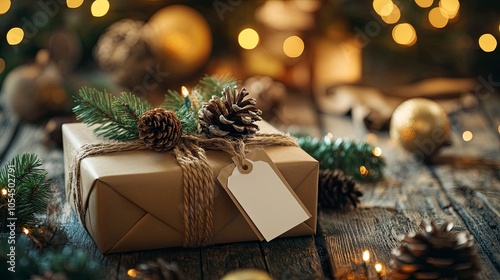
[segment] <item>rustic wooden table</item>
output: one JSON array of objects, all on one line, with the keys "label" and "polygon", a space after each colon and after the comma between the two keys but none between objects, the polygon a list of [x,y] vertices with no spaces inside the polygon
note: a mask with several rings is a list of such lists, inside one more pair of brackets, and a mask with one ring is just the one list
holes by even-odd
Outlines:
[{"label": "rustic wooden table", "polygon": [[[102,255],[64,200],[64,167],[62,150],[44,145],[43,141],[44,133],[41,125],[20,123],[8,116],[4,109],[0,111],[0,164],[4,164],[17,154],[29,152],[38,154],[50,176],[58,193],[55,197],[59,221],[69,236],[70,244],[87,250],[102,266],[106,274],[106,279],[124,279],[127,270],[142,262],[162,257],[167,260],[177,262],[189,279],[218,279],[230,271],[243,268],[256,268],[266,270],[277,279],[326,279],[339,278],[355,268],[361,260],[362,250],[369,249],[373,257],[387,266],[392,250],[398,246],[402,235],[419,230],[419,224],[424,219],[433,219],[440,224],[446,221],[454,222],[454,231],[468,231],[474,236],[482,267],[479,279],[500,279],[500,169],[491,167],[472,165],[459,165],[467,158],[500,160],[500,100],[497,93],[480,96],[482,100],[479,108],[451,115],[454,145],[443,150],[441,156],[447,158],[443,164],[427,165],[417,161],[390,140],[387,132],[370,134],[347,118],[316,114],[308,102],[296,102],[288,106],[284,113],[292,120],[294,130],[304,128],[318,135],[331,131],[335,137],[355,137],[361,140],[368,139],[381,148],[388,163],[385,180],[379,183],[362,185],[364,192],[359,210],[348,212],[320,211],[316,236],[278,239],[271,242],[251,242],[221,245],[197,249],[176,248],[118,254]],[[471,142],[462,141],[462,133],[469,129],[474,136]],[[322,124],[319,128],[316,123]]]}]

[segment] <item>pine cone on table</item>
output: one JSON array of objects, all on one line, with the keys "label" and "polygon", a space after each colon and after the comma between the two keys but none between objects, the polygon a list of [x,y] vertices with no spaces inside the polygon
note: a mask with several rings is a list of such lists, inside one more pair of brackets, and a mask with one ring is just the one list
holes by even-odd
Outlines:
[{"label": "pine cone on table", "polygon": [[479,261],[472,236],[465,232],[456,233],[450,232],[454,225],[450,223],[444,223],[440,228],[433,222],[420,224],[424,229],[424,233],[406,236],[403,240],[403,245],[393,251],[393,258],[390,263],[393,269],[392,279],[476,279],[477,274],[480,269]]},{"label": "pine cone on table", "polygon": [[239,92],[236,88],[232,89],[228,87],[222,91],[222,97],[214,96],[207,102],[203,104],[202,108],[199,111],[199,117],[201,129],[203,132],[212,137],[221,137],[230,136],[240,138],[251,137],[259,130],[258,125],[254,123],[263,119],[261,117],[262,111],[256,108],[256,100],[253,98],[244,98],[250,93],[243,87]]},{"label": "pine cone on table", "polygon": [[181,139],[182,131],[182,125],[175,112],[160,108],[156,108],[143,113],[140,117],[138,123],[139,139],[143,141],[147,148],[157,151],[167,151],[173,149]]},{"label": "pine cone on table", "polygon": [[151,261],[147,263],[139,264],[136,269],[138,273],[137,279],[150,280],[181,280],[185,279],[184,275],[176,263],[167,263],[163,258],[159,258],[155,261]]},{"label": "pine cone on table", "polygon": [[318,201],[321,207],[335,209],[339,209],[356,208],[360,202],[359,198],[364,194],[359,190],[354,180],[346,175],[345,173],[339,170],[324,169],[320,170],[319,177],[318,197]]}]

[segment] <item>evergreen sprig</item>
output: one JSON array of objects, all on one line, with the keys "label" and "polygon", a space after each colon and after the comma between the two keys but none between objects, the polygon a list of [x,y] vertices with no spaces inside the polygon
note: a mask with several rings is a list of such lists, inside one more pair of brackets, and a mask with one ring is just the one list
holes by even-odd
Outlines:
[{"label": "evergreen sprig", "polygon": [[48,251],[41,253],[35,250],[30,250],[29,240],[26,235],[22,234],[16,241],[16,260],[15,273],[8,270],[10,266],[9,261],[10,246],[7,242],[7,239],[2,239],[0,249],[0,279],[11,279],[15,280],[34,279],[58,279],[91,280],[98,280],[103,279],[102,270],[100,264],[91,258],[86,252],[81,249],[67,246],[61,249]]},{"label": "evergreen sprig", "polygon": [[[174,111],[179,119],[182,125],[183,131],[186,133],[195,133],[197,130],[198,121],[197,114],[197,109],[193,105],[194,101],[191,101],[190,106],[187,105],[185,99],[176,91],[168,90],[163,103],[161,107],[165,108],[165,109]],[[191,94],[189,98],[199,98],[198,95]],[[198,103],[200,103],[204,100],[197,100]]]},{"label": "evergreen sprig", "polygon": [[152,107],[148,102],[136,97],[131,93],[122,93],[120,97],[116,97],[107,92],[103,92],[93,88],[82,88],[74,100],[78,105],[73,108],[76,118],[88,125],[96,125],[93,131],[96,135],[119,141],[132,141],[138,139],[137,121],[140,115]]},{"label": "evergreen sprig", "polygon": [[227,87],[233,88],[233,87],[237,86],[237,80],[229,75],[226,74],[221,76],[215,75],[211,76],[207,75],[200,79],[199,84],[196,88],[200,93],[202,99],[208,101],[213,95],[221,97],[222,90]]},{"label": "evergreen sprig", "polygon": [[[358,143],[352,140],[339,138],[334,141],[320,139],[307,136],[296,136],[299,146],[311,156],[320,162],[320,169],[339,169],[359,182],[370,182],[377,181],[383,178],[383,169],[386,164],[384,158],[373,154],[373,146],[366,143]],[[361,166],[365,167],[367,172],[363,174],[360,171]]]},{"label": "evergreen sprig", "polygon": [[[0,214],[3,220],[1,221],[5,224],[7,217],[13,217],[17,218],[16,224],[18,229],[23,226],[33,227],[40,222],[37,216],[46,212],[48,203],[52,193],[50,183],[46,178],[47,174],[41,167],[41,161],[35,154],[24,154],[16,156],[0,170],[0,188],[5,194],[0,195]],[[11,212],[9,209],[9,198],[16,208]]]}]

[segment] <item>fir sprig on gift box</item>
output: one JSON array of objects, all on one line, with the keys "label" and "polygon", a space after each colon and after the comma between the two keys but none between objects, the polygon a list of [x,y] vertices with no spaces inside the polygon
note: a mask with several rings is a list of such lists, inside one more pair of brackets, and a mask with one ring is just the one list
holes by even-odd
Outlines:
[{"label": "fir sprig on gift box", "polygon": [[[139,139],[137,124],[141,115],[152,109],[152,105],[131,93],[122,92],[117,98],[110,93],[92,88],[82,88],[74,99],[77,105],[73,109],[77,119],[90,126],[94,125],[94,133],[99,136],[118,141],[133,141]],[[197,132],[198,124],[198,110],[203,102],[208,100],[214,95],[220,97],[224,88],[234,88],[237,84],[235,79],[227,75],[223,76],[210,76],[206,75],[200,80],[198,84],[189,91],[185,88],[185,92],[181,93],[174,90],[168,90],[165,96],[165,100],[159,107],[175,112],[182,125],[183,132],[188,134]]]},{"label": "fir sprig on gift box", "polygon": [[314,138],[309,136],[301,135],[296,135],[297,141],[300,147],[314,158],[320,162],[320,169],[335,170],[341,170],[349,176],[359,182],[370,182],[377,181],[383,178],[383,169],[386,164],[384,158],[380,156],[375,156],[372,151],[374,147],[366,143],[359,143],[353,140],[339,138],[333,141],[329,138],[323,139]]},{"label": "fir sprig on gift box", "polygon": [[[0,213],[4,226],[8,217],[16,217],[16,230],[19,231],[22,226],[33,227],[39,223],[38,215],[46,213],[48,201],[52,193],[50,182],[46,180],[47,172],[41,168],[41,161],[35,154],[25,154],[16,156],[0,170]],[[9,198],[11,203],[14,207],[9,207]]]},{"label": "fir sprig on gift box", "polygon": [[119,97],[115,97],[111,93],[103,92],[93,88],[82,88],[79,93],[75,98],[75,101],[78,105],[73,108],[76,118],[82,121],[89,126],[96,125],[93,132],[97,135],[118,141],[130,141],[138,139],[137,122],[140,115],[152,108],[148,102],[141,99],[130,93],[123,92]]}]

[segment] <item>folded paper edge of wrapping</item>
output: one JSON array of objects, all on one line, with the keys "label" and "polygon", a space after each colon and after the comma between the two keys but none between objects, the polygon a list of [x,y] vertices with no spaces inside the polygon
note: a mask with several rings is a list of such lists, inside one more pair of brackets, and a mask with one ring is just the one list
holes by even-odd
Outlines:
[{"label": "folded paper edge of wrapping", "polygon": [[[312,215],[312,217],[301,224],[288,231],[279,237],[291,236],[306,235],[314,234],[316,231],[317,215],[316,211],[317,201],[317,176],[310,176],[318,173],[319,169],[319,163],[302,150],[304,156],[302,164],[307,164],[309,172],[303,175],[302,181],[293,188],[304,188],[313,193],[309,194],[308,200],[306,207]],[[68,180],[67,176],[70,162],[68,162],[74,154],[77,148],[86,143],[90,143],[100,138],[93,135],[91,136],[79,135],[78,130],[86,130],[84,134],[88,134],[91,129],[85,125],[76,123],[77,124],[67,124],[63,125],[63,134],[65,166],[66,182],[66,190],[68,190]],[[114,244],[110,250],[102,250],[103,248],[99,247],[101,252],[108,253],[131,251],[123,245]],[[275,128],[266,123],[263,123],[265,128],[266,133],[270,131],[273,133],[280,133]],[[228,224],[224,224],[221,228],[226,228],[231,221],[228,221]],[[95,178],[97,179],[105,181],[104,175],[102,178]],[[234,215],[229,220],[232,220],[239,215]],[[234,238],[236,242],[240,242],[238,238]],[[240,240],[243,241],[252,241],[250,240]],[[293,164],[298,164],[297,162],[293,162]],[[258,240],[256,236],[254,240]],[[133,250],[138,250],[134,248]]]}]

